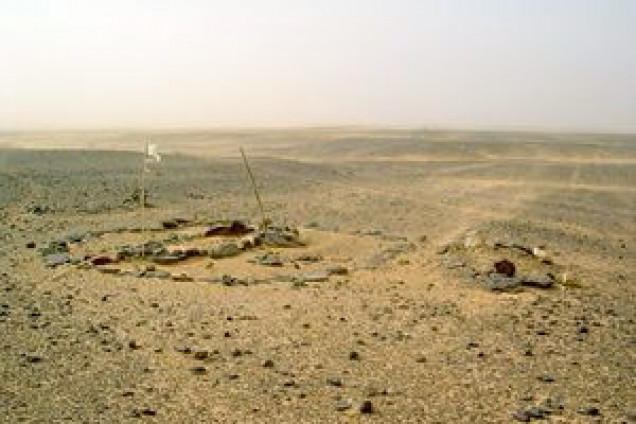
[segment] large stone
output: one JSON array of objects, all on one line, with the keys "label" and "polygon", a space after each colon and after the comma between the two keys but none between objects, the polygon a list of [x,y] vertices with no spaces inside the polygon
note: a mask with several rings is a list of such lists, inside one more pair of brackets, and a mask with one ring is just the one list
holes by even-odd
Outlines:
[{"label": "large stone", "polygon": [[509,291],[518,290],[522,284],[522,279],[515,277],[508,277],[504,275],[496,273],[491,273],[486,276],[484,282],[485,286],[490,289],[494,291]]},{"label": "large stone", "polygon": [[317,272],[305,273],[298,276],[297,280],[305,283],[312,282],[325,282],[329,280],[329,274],[326,272],[319,271]]},{"label": "large stone", "polygon": [[219,259],[237,256],[243,252],[236,243],[229,242],[227,243],[223,243],[219,245],[215,246],[208,250],[208,256],[214,259]]},{"label": "large stone", "polygon": [[79,230],[75,230],[70,232],[65,235],[64,239],[69,242],[72,243],[80,243],[82,242],[90,236],[90,234],[86,231]]},{"label": "large stone", "polygon": [[177,263],[186,258],[185,257],[185,256],[174,255],[168,254],[162,254],[164,255],[155,256],[151,257],[152,262],[157,264],[160,265],[172,265]]},{"label": "large stone", "polygon": [[68,245],[66,241],[62,240],[55,240],[49,242],[44,248],[39,249],[39,253],[44,257],[54,254],[59,253],[68,253],[69,251]]},{"label": "large stone", "polygon": [[54,268],[61,265],[71,262],[71,257],[69,253],[65,252],[57,253],[50,254],[44,257],[45,264],[47,267]]},{"label": "large stone", "polygon": [[254,258],[251,262],[261,265],[266,266],[275,267],[279,267],[283,266],[283,260],[279,255],[270,253],[265,253],[267,254],[260,255]]},{"label": "large stone", "polygon": [[160,270],[155,270],[153,271],[148,271],[144,272],[142,276],[146,278],[166,279],[170,279],[172,277],[171,273],[166,271]]},{"label": "large stone", "polygon": [[541,288],[548,288],[552,287],[554,283],[554,279],[549,274],[541,272],[534,272],[522,278],[524,285],[529,286]]},{"label": "large stone", "polygon": [[268,227],[260,232],[258,235],[259,242],[263,245],[273,247],[300,247],[306,245],[300,238],[298,230],[287,227]]}]

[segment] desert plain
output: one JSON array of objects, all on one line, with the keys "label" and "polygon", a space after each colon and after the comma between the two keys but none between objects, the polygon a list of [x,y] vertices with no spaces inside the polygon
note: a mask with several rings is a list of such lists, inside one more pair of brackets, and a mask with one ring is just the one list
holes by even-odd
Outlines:
[{"label": "desert plain", "polygon": [[[636,423],[636,136],[605,134],[558,134],[367,128],[349,128],[177,131],[2,132],[0,140],[0,421],[10,423],[106,422],[209,423],[509,423],[520,422],[591,423]],[[293,243],[242,243],[259,232],[262,218],[238,150],[241,145],[247,153],[271,228],[293,235]],[[146,208],[140,208],[139,189],[144,142],[156,142],[163,159],[143,175],[148,195]],[[138,248],[153,242],[169,255],[194,249],[197,254],[168,261]],[[232,221],[252,225],[239,234],[220,234]]]}]

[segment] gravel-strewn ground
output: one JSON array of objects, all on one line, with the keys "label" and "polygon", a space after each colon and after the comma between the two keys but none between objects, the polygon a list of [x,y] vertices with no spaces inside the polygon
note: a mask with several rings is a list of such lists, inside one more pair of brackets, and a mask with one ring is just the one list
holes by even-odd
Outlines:
[{"label": "gravel-strewn ground", "polygon": [[[274,221],[301,227],[301,233],[311,241],[306,251],[321,256],[317,264],[293,263],[294,249],[274,249],[287,260],[281,269],[288,273],[336,263],[350,268],[350,273],[299,286],[286,281],[243,286],[116,276],[70,265],[46,269],[38,252],[47,242],[74,232],[111,231],[139,242],[171,233],[139,234],[140,210],[130,199],[139,180],[139,153],[115,150],[132,146],[126,134],[51,134],[50,142],[73,147],[98,146],[101,150],[0,149],[0,399],[1,422],[379,422],[445,423],[514,422],[543,418],[549,422],[636,422],[636,137],[398,131],[291,130],[165,134],[154,135],[171,152],[147,178],[152,207],[144,211],[151,228],[163,219],[181,217],[199,221],[259,217],[239,155],[230,156],[238,143],[247,146],[269,215]],[[496,242],[543,248],[553,263],[535,265],[559,273],[552,289],[524,287],[519,291],[494,292],[483,283],[491,263],[508,257],[524,272],[533,263],[519,252],[492,246]],[[46,147],[46,133],[33,134],[0,134],[3,145]],[[115,235],[85,240],[78,249],[116,249]],[[214,265],[220,269],[252,270],[243,255]],[[184,156],[197,145],[198,157]]]}]

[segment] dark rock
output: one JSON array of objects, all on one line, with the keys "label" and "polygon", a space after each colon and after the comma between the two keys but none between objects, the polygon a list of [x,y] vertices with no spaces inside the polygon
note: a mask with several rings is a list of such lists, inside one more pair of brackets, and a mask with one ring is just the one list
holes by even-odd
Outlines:
[{"label": "dark rock", "polygon": [[226,274],[222,276],[221,281],[223,285],[227,286],[248,285],[248,281],[235,277],[234,277],[228,274]]},{"label": "dark rock", "polygon": [[369,400],[364,400],[361,404],[359,408],[360,413],[365,414],[370,414],[374,412],[374,408],[372,402]]},{"label": "dark rock", "polygon": [[195,366],[190,368],[190,370],[193,374],[198,375],[202,375],[207,374],[207,368],[204,366],[198,365],[200,366]]},{"label": "dark rock", "polygon": [[602,415],[600,409],[594,406],[587,406],[580,408],[578,411],[579,414],[590,416],[598,416]]},{"label": "dark rock", "polygon": [[323,260],[323,257],[319,255],[304,254],[295,258],[296,261],[303,262],[309,262],[314,263],[319,262]]},{"label": "dark rock", "polygon": [[29,213],[39,215],[49,213],[53,210],[49,207],[44,205],[30,204],[25,207],[26,211]]},{"label": "dark rock", "polygon": [[181,274],[172,275],[172,280],[176,282],[193,282],[194,280],[194,278],[186,273],[179,273]]},{"label": "dark rock", "polygon": [[206,229],[204,234],[206,237],[217,236],[235,236],[244,235],[253,232],[253,228],[248,225],[244,222],[239,220],[235,220],[228,223],[218,223],[213,225]]},{"label": "dark rock", "polygon": [[506,259],[499,261],[494,264],[495,271],[499,274],[505,275],[505,276],[509,277],[513,277],[515,273],[516,269],[515,264],[510,261]]},{"label": "dark rock", "polygon": [[547,383],[550,383],[555,381],[554,377],[549,374],[546,373],[539,375],[537,378],[539,381]]},{"label": "dark rock", "polygon": [[141,348],[141,345],[135,340],[131,340],[128,345],[130,349],[135,350],[137,350]]},{"label": "dark rock", "polygon": [[188,248],[183,251],[183,255],[187,258],[202,256],[206,253],[197,248]]},{"label": "dark rock", "polygon": [[36,243],[34,242],[28,242],[26,245],[27,248],[31,249],[36,247]]},{"label": "dark rock", "polygon": [[104,265],[111,264],[115,262],[114,259],[108,256],[104,255],[101,255],[93,257],[90,259],[90,263],[95,266],[99,266]]},{"label": "dark rock", "polygon": [[336,377],[331,377],[326,379],[327,384],[328,384],[335,387],[342,387],[343,385],[342,381],[340,378]]},{"label": "dark rock", "polygon": [[265,368],[273,368],[274,366],[274,362],[270,359],[268,359],[264,361],[262,365]]},{"label": "dark rock", "polygon": [[527,408],[518,410],[512,414],[512,418],[517,421],[522,422],[531,422],[532,419],[547,419],[551,412],[549,409],[538,406],[535,406]]},{"label": "dark rock", "polygon": [[190,221],[186,219],[182,218],[174,218],[170,219],[161,221],[161,225],[163,229],[176,229],[182,225],[189,223]]},{"label": "dark rock", "polygon": [[339,265],[333,265],[335,266],[331,266],[326,269],[326,273],[330,275],[346,275],[349,273],[349,269],[343,266]]},{"label": "dark rock", "polygon": [[203,360],[208,359],[209,355],[209,352],[204,350],[201,350],[194,353],[194,358],[198,360]]},{"label": "dark rock", "polygon": [[38,363],[44,361],[44,357],[41,355],[37,353],[28,353],[23,355],[28,363]]},{"label": "dark rock", "polygon": [[353,351],[351,353],[350,351],[349,358],[351,360],[361,360],[359,352]]}]

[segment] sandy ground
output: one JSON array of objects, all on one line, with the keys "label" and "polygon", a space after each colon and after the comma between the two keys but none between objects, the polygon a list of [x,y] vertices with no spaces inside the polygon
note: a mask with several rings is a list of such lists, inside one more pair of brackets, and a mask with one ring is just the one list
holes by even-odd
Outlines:
[{"label": "sandy ground", "polygon": [[[544,419],[551,423],[632,422],[636,420],[636,140],[635,136],[456,132],[347,129],[194,131],[172,132],[0,133],[0,422],[209,422],[232,423],[322,422],[501,423]],[[304,248],[258,248],[228,259],[200,258],[160,269],[192,275],[194,282],[132,276],[145,261],[115,265],[131,274],[117,275],[72,264],[47,269],[39,250],[52,240],[74,234],[93,235],[70,245],[73,256],[113,255],[119,246],[169,237],[180,231],[195,232],[217,219],[260,219],[237,149],[245,146],[261,189],[267,214],[275,222],[299,228]],[[511,259],[520,271],[549,270],[557,280],[550,289],[527,287],[508,292],[493,291],[483,284],[495,261]],[[168,153],[147,177],[151,207],[144,210],[148,231],[140,233],[141,210],[129,200],[139,181],[140,155],[132,151],[149,137]],[[315,273],[337,264],[350,272],[299,285],[289,275]],[[272,269],[249,261],[265,253],[281,256],[284,265]],[[160,221],[179,216],[192,222],[179,230],[160,230]],[[549,266],[525,252],[505,247],[512,244],[546,251]],[[225,274],[264,283],[226,285],[213,281]]]}]

